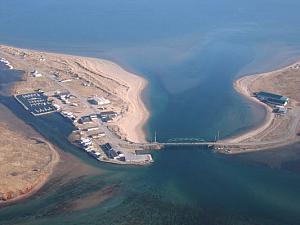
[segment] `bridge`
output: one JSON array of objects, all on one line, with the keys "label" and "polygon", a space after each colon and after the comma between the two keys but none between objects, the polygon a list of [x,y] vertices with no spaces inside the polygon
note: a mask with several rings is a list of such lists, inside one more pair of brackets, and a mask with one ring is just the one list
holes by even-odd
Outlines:
[{"label": "bridge", "polygon": [[[249,150],[267,148],[271,145],[275,143],[271,141],[246,142],[240,142],[216,141],[218,142],[212,141],[200,141],[196,142],[160,142],[142,143],[138,144],[138,143],[129,144],[134,148],[138,149],[151,150],[157,150],[161,149],[165,147],[177,147],[175,146],[182,147],[207,147],[218,151],[229,152],[232,150],[237,149],[235,150],[240,149]],[[192,148],[186,148],[187,150]],[[199,149],[203,149],[205,148],[201,148]]]},{"label": "bridge", "polygon": [[[186,147],[207,147],[218,151],[225,152],[229,152],[241,149],[250,151],[256,149],[261,149],[268,148],[273,145],[279,144],[283,143],[281,139],[275,140],[262,141],[236,142],[231,142],[227,140],[218,140],[219,136],[218,134],[215,141],[208,141],[202,138],[173,138],[166,141],[159,142],[154,137],[154,142],[142,143],[124,143],[123,141],[123,146],[134,149],[153,150],[157,150],[161,149],[165,147],[174,147],[179,146]],[[201,149],[206,149],[204,148],[198,148]],[[192,148],[185,148],[190,149]]]},{"label": "bridge", "polygon": [[148,149],[160,149],[166,147],[173,147],[177,146],[188,147],[198,146],[209,147],[216,149],[221,148],[238,148],[243,147],[243,148],[256,146],[261,145],[266,145],[270,143],[268,142],[264,143],[264,142],[259,143],[253,142],[249,142],[237,143],[225,141],[205,141],[204,139],[200,138],[173,138],[165,142],[161,142],[155,141],[157,142],[139,143],[130,143],[130,146],[135,148]]},{"label": "bridge", "polygon": [[[217,141],[217,137],[215,141],[208,141],[203,138],[172,138],[168,140],[165,142],[158,142],[155,137],[154,141],[155,140],[154,142],[146,143],[141,144],[144,146],[152,146],[159,145],[163,147],[172,146],[212,146],[231,145],[232,143],[221,141]],[[232,145],[240,145],[236,143]]]},{"label": "bridge", "polygon": [[239,143],[223,142],[219,141],[221,142],[158,142],[146,143],[136,144],[138,145],[147,147],[147,146],[151,147],[152,146],[157,146],[159,145],[163,147],[172,146],[225,146],[223,147],[229,146],[235,147],[244,146],[249,146],[254,145],[263,144],[265,143]]}]

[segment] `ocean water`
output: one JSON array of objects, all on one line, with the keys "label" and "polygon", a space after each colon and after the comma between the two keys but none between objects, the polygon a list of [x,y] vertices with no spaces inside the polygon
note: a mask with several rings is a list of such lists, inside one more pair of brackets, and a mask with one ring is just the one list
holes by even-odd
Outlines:
[{"label": "ocean water", "polygon": [[299,17],[297,12],[298,2],[293,0],[285,1],[274,0],[258,1],[219,0],[157,1],[135,1],[129,0],[101,1],[91,0],[87,2],[76,0],[59,1],[49,0],[37,2],[32,0],[24,2],[19,0],[8,1],[0,0],[0,16],[1,20],[0,39],[1,43],[30,48],[107,58],[117,62],[126,68],[142,75],[151,81],[146,99],[153,114],[146,128],[151,138],[156,129],[160,141],[175,137],[194,137],[212,139],[219,129],[221,137],[237,133],[260,123],[264,114],[254,115],[249,110],[249,105],[232,90],[232,81],[240,75],[263,71],[284,65],[294,60],[299,54],[299,30],[296,26]]},{"label": "ocean water", "polygon": [[[0,0],[0,43],[22,47],[111,59],[129,70],[142,75],[150,81],[144,97],[152,115],[146,127],[150,141],[156,131],[161,142],[172,138],[203,138],[211,141],[219,130],[221,137],[233,135],[258,125],[264,117],[264,110],[250,104],[233,90],[232,83],[238,76],[274,69],[294,61],[299,55],[300,45],[298,24],[300,17],[298,10],[300,3],[295,0],[282,1],[278,0],[253,1],[229,0],[190,0],[184,1],[110,0],[70,1],[46,0],[42,1]],[[66,137],[73,128],[57,114],[36,119],[30,116],[10,98],[2,97],[1,101],[20,117],[63,150],[71,153],[86,163],[104,171],[103,175],[81,177],[63,186],[48,185],[38,194],[19,204],[0,209],[0,224],[185,224],[300,224],[300,203],[299,145],[287,147],[275,152],[250,154],[238,157],[230,157],[213,154],[206,149],[169,148],[154,154],[155,162],[151,167],[122,167],[95,163],[66,142]],[[67,210],[67,204],[108,185],[118,185],[118,191],[112,198],[101,204],[74,212]]]}]

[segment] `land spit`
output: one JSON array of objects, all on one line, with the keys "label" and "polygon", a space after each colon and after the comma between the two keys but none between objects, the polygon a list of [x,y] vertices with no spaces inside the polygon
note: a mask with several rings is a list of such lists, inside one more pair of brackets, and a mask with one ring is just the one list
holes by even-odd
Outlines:
[{"label": "land spit", "polygon": [[[77,128],[69,137],[70,142],[85,149],[89,153],[95,150],[101,155],[94,155],[101,161],[122,164],[148,164],[153,161],[150,155],[140,156],[136,154],[136,149],[154,149],[161,148],[167,145],[194,145],[190,143],[147,143],[143,127],[149,117],[149,113],[141,98],[141,94],[147,83],[144,79],[124,70],[112,62],[98,59],[42,52],[5,46],[1,45],[0,50],[0,57],[4,59],[10,69],[15,68],[25,72],[22,81],[16,82],[12,88],[11,95],[29,97],[33,94],[38,93],[48,96],[50,101],[64,117],[68,118]],[[240,153],[275,147],[300,140],[298,135],[300,115],[300,76],[299,63],[287,67],[273,72],[243,77],[237,80],[234,85],[235,89],[246,98],[259,104],[263,104],[267,112],[265,121],[259,127],[239,136],[216,142],[200,143],[198,144],[210,146],[220,152],[227,153]],[[258,101],[252,94],[259,91],[268,91],[288,96],[290,100],[287,113],[283,116],[274,114],[271,107]],[[45,143],[44,149],[50,154],[45,159],[51,159],[44,165],[51,165],[50,169],[46,166],[37,170],[33,169],[38,175],[38,171],[49,171],[39,174],[41,178],[33,180],[30,185],[26,184],[25,193],[29,192],[33,187],[41,186],[51,173],[51,169],[56,163],[59,157],[54,157],[51,146],[42,140],[39,144]],[[107,148],[107,144],[120,151],[119,155],[125,156],[128,160],[124,161],[108,156],[105,151],[101,152],[101,146]],[[32,137],[26,136],[20,136],[12,130],[7,129],[5,123],[0,126],[14,137],[13,141],[17,138],[28,142],[32,141]],[[11,143],[13,152],[19,152],[18,147]],[[46,103],[42,102],[32,103],[36,100],[29,99],[30,105]],[[35,148],[29,148],[30,155],[35,155]],[[22,154],[16,154],[15,162],[21,159]],[[19,186],[16,191],[23,194],[23,188]],[[93,143],[83,147],[91,138]],[[31,161],[35,163],[39,160],[32,157]],[[38,111],[35,115],[45,113]],[[4,165],[7,159],[3,158]],[[10,170],[6,174],[14,171]]]},{"label": "land spit", "polygon": [[[152,157],[148,154],[144,155],[136,154],[136,146],[131,146],[130,143],[146,143],[146,136],[143,127],[149,116],[149,114],[141,98],[141,94],[147,83],[145,79],[124,70],[120,67],[108,61],[98,59],[66,55],[40,52],[31,50],[21,49],[5,46],[0,46],[0,56],[9,62],[15,68],[25,72],[22,81],[16,82],[11,92],[21,104],[34,115],[38,115],[48,113],[49,109],[49,104],[45,100],[45,95],[54,107],[55,106],[61,115],[69,119],[77,129],[71,134],[69,139],[73,144],[78,144],[89,154],[102,161],[123,164],[147,164],[152,162]],[[106,150],[105,146],[111,146]],[[54,111],[50,108],[50,112]]]},{"label": "land spit", "polygon": [[[21,80],[12,85],[10,94],[14,96],[23,107],[35,116],[44,115],[45,107],[49,107],[49,102],[54,106],[60,114],[70,120],[77,128],[69,137],[70,142],[82,148],[99,161],[123,164],[148,165],[153,161],[150,154],[136,154],[137,146],[131,143],[146,143],[146,136],[143,127],[149,117],[149,113],[141,98],[141,94],[147,83],[145,79],[124,70],[116,64],[105,60],[42,52],[0,45],[0,59],[9,69],[23,70],[24,74]],[[15,199],[28,194],[42,186],[52,172],[52,169],[59,159],[58,155],[52,148],[50,143],[43,139],[38,139],[29,134],[27,135],[21,134],[16,130],[9,129],[4,121],[0,124],[2,137],[8,137],[1,140],[2,147],[0,154],[1,179],[0,190],[0,202]],[[110,157],[99,147],[108,143],[114,147],[116,155]],[[81,140],[90,139],[94,142],[87,148],[82,146]],[[105,114],[114,113],[114,118],[103,118],[99,115]],[[48,97],[48,102],[38,99],[36,95]],[[82,122],[83,116],[91,119],[89,123]],[[126,157],[125,161],[121,160],[120,155]],[[97,100],[96,105],[90,102],[95,99]],[[19,143],[23,143],[21,149]]]},{"label": "land spit", "polygon": [[[298,62],[281,69],[265,73],[241,77],[234,82],[234,88],[243,96],[249,100],[262,105],[266,111],[266,116],[264,122],[257,127],[243,134],[220,141],[219,146],[219,151],[227,153],[240,153],[274,148],[300,141],[299,131],[300,127],[300,62]],[[274,113],[274,106],[260,101],[255,97],[254,93],[262,92],[260,91],[265,91],[289,97],[289,102],[285,107],[288,111],[284,114],[280,114]]]}]

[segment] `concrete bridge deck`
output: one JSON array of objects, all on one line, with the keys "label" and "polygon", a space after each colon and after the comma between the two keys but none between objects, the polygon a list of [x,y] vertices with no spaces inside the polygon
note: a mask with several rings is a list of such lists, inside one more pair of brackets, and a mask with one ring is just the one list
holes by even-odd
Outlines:
[{"label": "concrete bridge deck", "polygon": [[275,141],[256,142],[245,142],[237,143],[221,141],[216,142],[208,141],[206,142],[158,142],[146,143],[134,144],[130,146],[143,149],[155,150],[153,149],[160,149],[165,147],[180,146],[185,147],[183,146],[190,147],[197,146],[210,147],[214,149],[235,149],[242,148],[246,149],[260,148],[258,149],[270,147],[270,145],[279,144],[273,142]]}]

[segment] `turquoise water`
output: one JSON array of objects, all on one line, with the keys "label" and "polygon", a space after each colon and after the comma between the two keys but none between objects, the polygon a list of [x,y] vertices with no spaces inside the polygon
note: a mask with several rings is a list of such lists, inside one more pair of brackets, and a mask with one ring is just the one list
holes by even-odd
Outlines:
[{"label": "turquoise water", "polygon": [[[290,165],[282,166],[281,170],[271,168],[265,165],[253,163],[246,158],[227,157],[214,154],[205,149],[193,148],[195,149],[170,148],[153,155],[156,162],[150,167],[124,167],[98,163],[67,142],[66,137],[72,129],[72,125],[58,114],[54,114],[40,118],[33,117],[11,98],[2,97],[1,101],[26,122],[32,125],[43,135],[66,152],[70,152],[83,160],[82,163],[87,163],[94,166],[105,173],[101,175],[78,177],[61,186],[55,184],[53,180],[34,196],[23,202],[15,205],[0,209],[0,224],[7,224],[271,224],[299,224],[300,196],[299,192],[300,184],[299,168],[292,166],[299,164],[299,159]],[[112,199],[94,207],[73,212],[68,210],[69,204],[76,200],[108,185],[114,185],[118,187],[118,191]],[[299,149],[299,145],[292,147]]]},{"label": "turquoise water", "polygon": [[[234,92],[231,82],[238,76],[279,67],[292,61],[299,55],[300,45],[298,23],[300,17],[298,10],[300,3],[290,0],[242,1],[232,0],[172,1],[92,0],[88,1],[68,0],[63,1],[49,0],[40,1],[0,0],[0,43],[29,48],[107,58],[116,61],[128,69],[146,77],[150,82],[144,98],[153,114],[146,128],[150,140],[156,130],[160,141],[171,138],[194,137],[212,139],[218,130],[223,137],[241,132],[260,123],[264,115],[262,110],[248,103]],[[1,101],[20,117],[63,150],[81,159],[81,163],[91,164],[104,174],[79,177],[62,186],[57,185],[52,181],[33,197],[19,204],[0,209],[0,224],[184,224],[300,224],[300,176],[298,164],[299,144],[282,149],[285,162],[274,168],[264,163],[273,161],[275,153],[259,153],[236,157],[219,156],[204,149],[171,148],[154,154],[155,162],[151,167],[122,167],[96,163],[67,142],[66,137],[73,128],[57,114],[40,118],[31,117],[11,99],[2,96]],[[114,184],[118,189],[113,198],[99,205],[74,212],[67,210],[70,203],[97,190]],[[294,152],[289,159],[287,152]]]},{"label": "turquoise water", "polygon": [[[262,2],[257,0],[249,2],[235,0],[219,1],[197,0],[179,1],[120,1],[91,0],[87,2],[75,0],[59,1],[50,0],[38,2],[32,0],[25,3],[19,0],[9,1],[1,0],[0,5],[0,16],[1,22],[0,41],[11,45],[107,58],[112,59],[129,69],[141,74],[150,80],[149,108],[153,111],[153,115],[148,125],[149,137],[153,136],[153,131],[157,130],[160,139],[179,137],[198,137],[212,139],[219,130],[222,137],[235,133],[258,124],[264,115],[256,116],[249,112],[248,107],[232,90],[232,80],[240,74],[261,71],[282,65],[299,55],[299,30],[295,27],[299,18],[296,8],[300,4],[295,1],[278,1],[270,0]],[[168,126],[176,123],[178,127]]]}]

